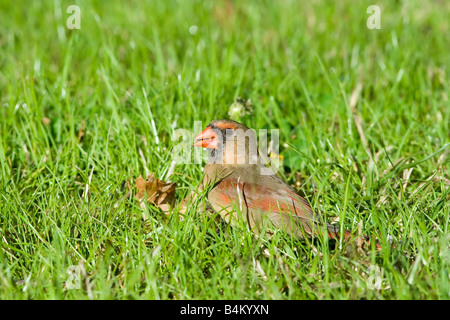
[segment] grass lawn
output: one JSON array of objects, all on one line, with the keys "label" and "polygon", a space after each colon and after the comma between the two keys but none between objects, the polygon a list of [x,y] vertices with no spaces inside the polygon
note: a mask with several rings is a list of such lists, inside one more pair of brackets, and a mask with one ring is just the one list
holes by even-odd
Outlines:
[{"label": "grass lawn", "polygon": [[[450,3],[445,1],[278,1],[51,1],[1,1],[0,11],[0,299],[450,299],[450,119],[449,84]],[[202,179],[202,164],[177,164],[171,177],[167,176],[179,141],[173,137],[176,129],[194,130],[194,121],[202,121],[204,126],[214,119],[227,118],[229,108],[238,96],[252,101],[252,111],[238,119],[253,129],[278,129],[280,134],[281,175],[309,200],[314,210],[345,229],[380,240],[382,251],[370,246],[363,252],[349,251],[322,238],[313,241],[298,241],[279,231],[270,239],[254,237],[248,228],[232,228],[199,210],[204,199],[193,202],[182,219],[176,209],[169,216],[149,204],[143,210],[135,198],[135,179],[152,171],[160,180],[177,182],[176,201],[181,201]],[[71,30],[66,26],[68,5],[77,4],[81,11],[81,28]],[[369,29],[366,25],[371,3],[381,7],[381,29]]]}]

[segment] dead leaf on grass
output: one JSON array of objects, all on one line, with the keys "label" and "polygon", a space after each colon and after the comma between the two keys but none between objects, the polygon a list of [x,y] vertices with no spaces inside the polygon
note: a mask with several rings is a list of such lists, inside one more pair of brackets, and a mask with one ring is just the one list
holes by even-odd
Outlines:
[{"label": "dead leaf on grass", "polygon": [[136,199],[140,201],[141,208],[145,208],[145,200],[150,204],[155,206],[161,209],[164,213],[168,214],[169,210],[173,205],[175,198],[176,183],[167,183],[156,178],[152,172],[151,174],[147,175],[147,181],[140,175],[136,180],[136,185],[138,192],[135,196]]}]

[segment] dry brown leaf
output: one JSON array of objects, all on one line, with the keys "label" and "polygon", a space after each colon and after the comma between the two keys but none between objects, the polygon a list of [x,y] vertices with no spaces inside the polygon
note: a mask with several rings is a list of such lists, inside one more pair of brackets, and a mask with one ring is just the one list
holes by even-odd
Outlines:
[{"label": "dry brown leaf", "polygon": [[134,197],[141,202],[141,207],[144,208],[145,204],[144,199],[150,204],[155,206],[159,208],[167,214],[174,202],[175,197],[176,183],[167,183],[156,178],[155,177],[153,172],[147,176],[147,181],[140,175],[136,180],[136,185],[138,192]]}]

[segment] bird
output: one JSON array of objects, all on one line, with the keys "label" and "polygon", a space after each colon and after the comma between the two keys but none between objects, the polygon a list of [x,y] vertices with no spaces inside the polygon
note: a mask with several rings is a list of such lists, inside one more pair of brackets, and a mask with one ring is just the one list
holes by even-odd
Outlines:
[{"label": "bird", "polygon": [[[256,132],[241,123],[227,119],[221,119],[210,122],[202,132],[196,136],[193,146],[205,148],[210,152],[204,169],[204,173],[198,189],[206,192],[207,201],[212,210],[220,215],[223,220],[232,226],[236,226],[242,223],[247,224],[253,233],[259,236],[264,231],[269,236],[273,234],[274,229],[281,229],[297,239],[314,238],[325,231],[330,239],[340,240],[340,231],[338,226],[328,223],[312,209],[308,201],[300,195],[275,172],[268,164],[267,157],[257,148]],[[344,230],[344,239],[351,238],[351,231]],[[363,240],[368,243],[368,237]]]}]

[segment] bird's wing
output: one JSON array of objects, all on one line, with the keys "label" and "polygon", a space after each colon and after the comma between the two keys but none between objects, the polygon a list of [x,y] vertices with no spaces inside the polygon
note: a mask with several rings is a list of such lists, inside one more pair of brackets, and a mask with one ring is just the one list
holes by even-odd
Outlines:
[{"label": "bird's wing", "polygon": [[[278,182],[274,185],[265,185],[240,181],[239,177],[233,176],[222,180],[210,191],[209,196],[210,201],[216,211],[229,211],[233,208],[240,208],[247,217],[250,225],[257,225],[266,215],[274,225],[300,237],[303,237],[300,233],[302,229],[309,234],[312,232],[312,228],[317,222],[312,210],[307,201],[293,191],[287,184]],[[302,228],[299,228],[300,224]]]},{"label": "bird's wing", "polygon": [[307,201],[296,193],[286,184],[273,187],[256,183],[252,183],[240,181],[234,177],[230,177],[223,180],[217,184],[214,191],[218,194],[221,201],[225,205],[229,205],[239,199],[240,190],[242,190],[243,200],[248,208],[257,209],[267,212],[281,212],[294,214],[301,218],[309,219],[314,218],[313,212]]}]

